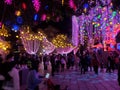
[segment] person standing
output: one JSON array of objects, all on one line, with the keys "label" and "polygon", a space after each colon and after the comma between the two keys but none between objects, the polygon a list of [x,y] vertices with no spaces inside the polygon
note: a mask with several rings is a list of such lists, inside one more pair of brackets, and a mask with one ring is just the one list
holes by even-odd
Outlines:
[{"label": "person standing", "polygon": [[54,53],[51,57],[50,63],[51,62],[52,69],[51,73],[53,77],[54,76],[55,70],[55,56]]},{"label": "person standing", "polygon": [[99,61],[98,62],[96,54],[93,54],[92,64],[95,74],[99,74],[98,73]]},{"label": "person standing", "polygon": [[28,74],[27,81],[27,90],[39,90],[38,86],[42,81],[42,76],[39,75],[38,70],[39,62],[37,61],[33,61],[32,64],[32,68],[30,68],[30,70]]}]

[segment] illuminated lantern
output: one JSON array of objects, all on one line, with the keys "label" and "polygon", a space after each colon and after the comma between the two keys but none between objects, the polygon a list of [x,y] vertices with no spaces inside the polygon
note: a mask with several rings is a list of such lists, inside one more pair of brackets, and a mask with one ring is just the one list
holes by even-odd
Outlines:
[{"label": "illuminated lantern", "polygon": [[4,0],[5,3],[9,5],[11,5],[12,4],[12,0]]},{"label": "illuminated lantern", "polygon": [[40,4],[39,0],[32,0],[33,5],[36,12],[38,12],[40,8]]},{"label": "illuminated lantern", "polygon": [[38,14],[35,14],[34,17],[34,21],[37,21],[38,19]]},{"label": "illuminated lantern", "polygon": [[25,11],[27,7],[26,5],[27,4],[23,2],[22,5],[22,7]]},{"label": "illuminated lantern", "polygon": [[41,16],[41,20],[44,21],[46,20],[47,16],[48,15],[44,14]]},{"label": "illuminated lantern", "polygon": [[15,15],[18,16],[22,15],[21,14],[21,11],[17,10],[16,12],[15,10]]}]

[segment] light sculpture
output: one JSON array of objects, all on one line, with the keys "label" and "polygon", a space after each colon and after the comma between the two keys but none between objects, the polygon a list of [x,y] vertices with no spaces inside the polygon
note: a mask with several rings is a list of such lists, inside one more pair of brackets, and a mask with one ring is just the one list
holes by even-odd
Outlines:
[{"label": "light sculpture", "polygon": [[74,48],[74,47],[70,42],[70,41],[66,39],[68,39],[66,35],[60,34],[61,35],[57,35],[54,39],[53,37],[52,43],[55,45],[56,49],[55,49],[57,53],[62,54],[67,54],[71,52]]},{"label": "light sculpture", "polygon": [[32,31],[29,26],[25,27],[22,27],[20,33],[21,39],[26,52],[30,54],[36,54],[38,51],[40,46],[40,42],[44,39],[42,38],[45,38],[44,34],[39,31],[36,33],[32,32]]},{"label": "light sculpture", "polygon": [[43,54],[47,54],[47,55],[51,53],[55,50],[55,46],[49,41],[48,42],[47,38],[44,38],[41,42],[41,47],[39,52],[41,52]]}]

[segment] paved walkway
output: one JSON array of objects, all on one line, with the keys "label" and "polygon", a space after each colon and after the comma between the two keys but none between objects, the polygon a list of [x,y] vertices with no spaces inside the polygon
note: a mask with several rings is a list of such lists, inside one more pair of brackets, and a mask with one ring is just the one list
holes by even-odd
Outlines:
[{"label": "paved walkway", "polygon": [[59,74],[56,74],[53,78],[52,76],[52,80],[55,84],[59,84],[61,88],[61,90],[67,86],[68,86],[68,89],[66,90],[120,90],[120,86],[118,85],[117,78],[117,71],[113,73],[109,74],[110,73],[100,73],[97,75],[94,74],[94,72],[87,72],[86,74],[80,75],[80,72],[78,71],[72,70],[68,70],[70,71],[65,71],[63,74],[63,72]]}]

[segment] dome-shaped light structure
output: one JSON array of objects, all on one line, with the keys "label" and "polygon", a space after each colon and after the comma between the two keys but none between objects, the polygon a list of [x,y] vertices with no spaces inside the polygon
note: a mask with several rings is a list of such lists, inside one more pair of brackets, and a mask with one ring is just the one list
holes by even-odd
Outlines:
[{"label": "dome-shaped light structure", "polygon": [[33,31],[29,28],[31,27],[26,26],[28,27],[22,27],[20,33],[21,39],[25,49],[27,53],[31,54],[35,54],[38,52],[40,45],[40,43],[43,39],[44,38],[46,37],[43,35],[44,34],[39,31],[37,33],[31,32]]},{"label": "dome-shaped light structure", "polygon": [[42,46],[43,50],[42,48],[43,53],[48,54],[53,52],[55,48],[55,46],[45,38],[44,38],[42,42]]},{"label": "dome-shaped light structure", "polygon": [[52,42],[55,46],[56,48],[56,52],[60,54],[67,54],[71,52],[74,48],[71,43],[69,43],[68,39],[67,41],[67,37],[68,36],[64,35],[60,34],[62,35],[57,35],[52,41]]}]

